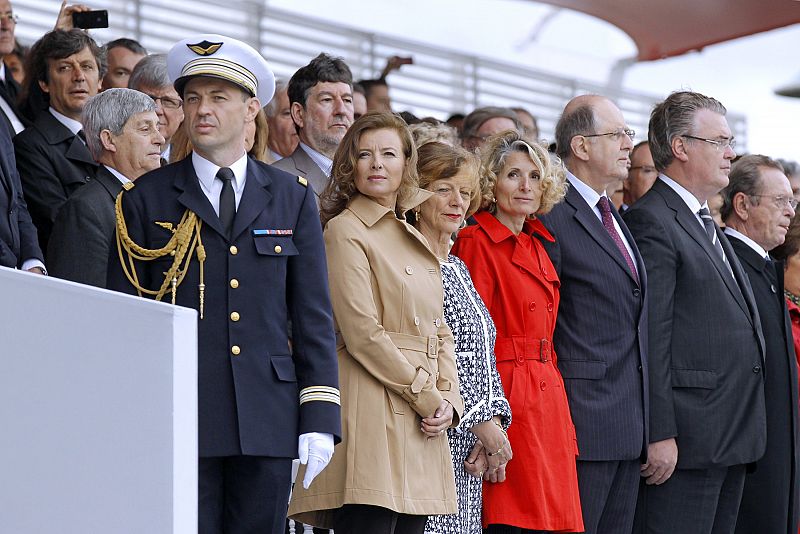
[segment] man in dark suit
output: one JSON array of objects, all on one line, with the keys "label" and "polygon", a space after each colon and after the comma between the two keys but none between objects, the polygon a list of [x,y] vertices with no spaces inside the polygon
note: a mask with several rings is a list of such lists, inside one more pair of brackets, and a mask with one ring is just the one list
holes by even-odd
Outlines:
[{"label": "man in dark suit", "polygon": [[764,401],[764,341],[754,298],[747,278],[729,242],[710,217],[706,200],[727,185],[734,142],[721,102],[694,92],[675,92],[653,109],[649,126],[649,143],[655,166],[662,174],[650,190],[623,215],[647,267],[649,319],[648,359],[650,394],[650,439],[647,462],[642,467],[643,484],[639,496],[636,523],[644,533],[733,533],[742,493],[746,466],[763,456],[766,442],[766,421]]},{"label": "man in dark suit", "polygon": [[577,436],[580,454],[577,465],[585,532],[589,534],[631,532],[639,484],[639,468],[645,454],[646,436],[646,278],[645,267],[631,235],[606,194],[606,188],[626,176],[633,133],[626,126],[622,113],[611,101],[601,96],[582,95],[569,102],[556,126],[557,152],[567,166],[569,186],[565,200],[541,219],[557,240],[548,251],[561,279],[561,300],[554,338],[559,369],[563,377]]},{"label": "man in dark suit", "polygon": [[0,129],[0,266],[21,269],[44,274],[43,256],[39,246],[36,229],[31,220],[22,192],[22,188],[14,159],[14,151],[10,136],[7,131]]},{"label": "man in dark suit", "polygon": [[132,89],[115,89],[108,90],[91,98],[84,107],[82,118],[88,146],[98,163],[103,165],[97,172],[95,179],[72,195],[59,210],[49,242],[48,259],[51,275],[99,287],[106,287],[107,268],[110,251],[116,248],[114,238],[116,225],[115,200],[124,185],[133,181],[143,174],[159,167],[164,138],[159,131],[155,104],[149,96]]},{"label": "man in dark suit", "polygon": [[[108,287],[134,294],[139,290],[199,310],[199,533],[206,534],[251,532],[280,533],[284,530],[294,456],[308,465],[303,483],[307,487],[330,459],[341,431],[336,349],[323,240],[313,193],[305,181],[249,158],[245,151],[245,127],[274,93],[274,77],[261,56],[247,44],[219,35],[201,35],[177,43],[168,54],[168,72],[184,102],[185,126],[195,151],[188,158],[142,176],[118,200],[125,216],[117,222],[125,266],[134,255],[143,254],[155,260],[136,264],[138,278],[134,280],[124,270],[114,249],[109,267]],[[288,345],[288,324],[291,319],[292,348]]]},{"label": "man in dark suit", "polygon": [[798,534],[798,524],[798,385],[797,368],[790,319],[783,293],[783,264],[771,259],[768,252],[783,243],[797,205],[790,182],[778,162],[764,155],[746,155],[733,164],[729,184],[722,192],[723,201],[721,215],[726,225],[725,232],[750,281],[758,308],[766,345],[764,373],[766,382],[765,397],[767,424],[767,447],[764,456],[757,462],[756,469],[747,475],[735,532],[743,534],[758,532],[781,534]]},{"label": "man in dark suit", "polygon": [[321,53],[307,65],[299,69],[290,79],[287,90],[291,108],[292,118],[296,126],[300,141],[299,145],[289,157],[280,160],[272,165],[279,169],[306,178],[317,199],[327,185],[331,170],[333,157],[339,144],[353,121],[352,73],[343,60]]},{"label": "man in dark suit", "polygon": [[33,45],[29,63],[31,70],[27,75],[34,78],[47,97],[49,108],[41,113],[32,125],[14,138],[17,164],[31,216],[38,230],[41,247],[45,252],[55,218],[60,207],[73,192],[94,178],[99,166],[94,160],[82,139],[81,112],[86,101],[98,92],[105,65],[102,51],[86,32],[74,29],[69,31],[55,30],[49,32]]},{"label": "man in dark suit", "polygon": [[9,68],[3,60],[13,52],[16,44],[15,33],[17,19],[9,0],[0,0],[0,122],[5,127],[12,137],[31,124],[19,111],[17,99],[21,90],[19,84],[15,81]]}]

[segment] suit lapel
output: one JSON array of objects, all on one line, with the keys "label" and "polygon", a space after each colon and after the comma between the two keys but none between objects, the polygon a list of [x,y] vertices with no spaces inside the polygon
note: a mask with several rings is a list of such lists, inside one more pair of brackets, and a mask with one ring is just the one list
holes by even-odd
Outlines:
[{"label": "suit lapel", "polygon": [[123,188],[122,184],[119,179],[115,176],[103,165],[101,165],[95,177],[96,181],[108,192],[112,199],[115,199],[118,194]]},{"label": "suit lapel", "polygon": [[227,240],[226,233],[219,218],[208,199],[201,189],[192,163],[190,155],[179,163],[182,167],[175,180],[175,187],[182,192],[178,197],[178,202],[185,207],[189,209],[214,230]]},{"label": "suit lapel", "polygon": [[[574,187],[569,187],[566,197],[566,202],[570,204],[575,210],[574,217],[594,241],[596,241],[611,258],[632,278],[634,278],[624,258],[611,237],[593,210]],[[631,244],[634,241],[626,235],[626,237]],[[612,214],[616,214],[612,206]],[[625,224],[620,222],[620,228]]]},{"label": "suit lapel", "polygon": [[256,218],[269,206],[272,196],[269,188],[271,180],[265,171],[260,168],[252,161],[248,158],[247,171],[247,178],[238,209],[237,209],[231,238],[234,242],[238,236],[247,229]]},{"label": "suit lapel", "polygon": [[313,190],[317,197],[321,195],[328,182],[328,178],[320,168],[302,148],[299,144],[292,157],[298,173],[305,177],[309,182]]},{"label": "suit lapel", "polygon": [[100,165],[94,160],[85,144],[65,126],[60,122],[48,111],[43,111],[36,122],[36,126],[50,145],[54,145],[69,142],[69,145],[65,153],[65,157],[71,160],[90,165],[96,168]]}]

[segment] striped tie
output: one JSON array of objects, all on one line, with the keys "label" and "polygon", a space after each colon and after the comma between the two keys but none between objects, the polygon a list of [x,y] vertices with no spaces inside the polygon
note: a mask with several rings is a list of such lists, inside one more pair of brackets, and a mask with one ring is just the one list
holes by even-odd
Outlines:
[{"label": "striped tie", "polygon": [[731,273],[733,273],[723,248],[718,238],[714,221],[707,207],[703,207],[697,212],[702,221],[706,232],[712,244]]}]

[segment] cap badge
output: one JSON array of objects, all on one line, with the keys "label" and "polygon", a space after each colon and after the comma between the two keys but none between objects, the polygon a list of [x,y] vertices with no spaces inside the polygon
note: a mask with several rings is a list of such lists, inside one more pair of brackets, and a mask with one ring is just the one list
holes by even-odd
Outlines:
[{"label": "cap badge", "polygon": [[188,48],[197,54],[201,56],[206,56],[214,54],[223,44],[222,42],[214,43],[205,40],[201,42],[194,44],[187,44]]}]

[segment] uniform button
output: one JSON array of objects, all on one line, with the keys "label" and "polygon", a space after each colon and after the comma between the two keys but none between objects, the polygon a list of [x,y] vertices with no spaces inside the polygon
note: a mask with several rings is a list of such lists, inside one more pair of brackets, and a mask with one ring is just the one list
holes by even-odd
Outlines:
[{"label": "uniform button", "polygon": [[239,287],[239,281],[236,279],[234,278],[230,280],[230,287],[235,289]]},{"label": "uniform button", "polygon": [[434,324],[437,328],[441,326],[442,322],[440,318],[436,318],[434,321]]},{"label": "uniform button", "polygon": [[548,311],[552,312],[554,308],[553,303],[548,303],[547,307]]},{"label": "uniform button", "polygon": [[414,324],[417,326],[419,326],[420,322],[420,318],[417,316],[415,316],[414,319]]},{"label": "uniform button", "polygon": [[239,313],[234,311],[230,315],[230,319],[234,322],[235,322],[239,321],[240,317]]},{"label": "uniform button", "polygon": [[759,365],[755,365],[752,370],[754,374],[755,372],[756,374],[760,372],[761,368]]},{"label": "uniform button", "polygon": [[405,267],[405,271],[408,275],[412,275],[413,273],[413,269],[411,266],[407,266]]},{"label": "uniform button", "polygon": [[777,292],[776,288],[774,284],[771,284],[770,288],[773,293],[777,293]]},{"label": "uniform button", "polygon": [[643,370],[642,365],[639,365],[638,367],[638,371],[641,373]]},{"label": "uniform button", "polygon": [[280,245],[276,245],[274,248],[275,253],[280,254],[282,251],[282,247]]},{"label": "uniform button", "polygon": [[633,288],[633,296],[638,297],[640,296],[641,292],[639,288],[635,288],[634,290]]},{"label": "uniform button", "polygon": [[232,245],[233,246],[230,246],[229,250],[232,255],[234,255],[238,254],[238,249],[237,247]]},{"label": "uniform button", "polygon": [[536,308],[536,303],[534,302],[530,302],[528,307],[529,311],[534,311]]},{"label": "uniform button", "polygon": [[540,384],[540,388],[543,392],[546,388],[546,384],[545,381],[541,381]]},{"label": "uniform button", "polygon": [[231,347],[231,353],[234,355],[239,355],[241,351],[240,347],[237,345],[235,345]]}]

